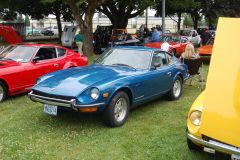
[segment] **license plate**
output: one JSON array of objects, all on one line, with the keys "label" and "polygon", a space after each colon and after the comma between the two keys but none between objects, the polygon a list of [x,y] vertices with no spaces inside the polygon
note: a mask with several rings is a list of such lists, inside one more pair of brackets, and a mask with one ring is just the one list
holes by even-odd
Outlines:
[{"label": "license plate", "polygon": [[49,104],[44,104],[44,113],[48,113],[47,114],[56,116],[57,114],[57,106],[47,105]]},{"label": "license plate", "polygon": [[231,160],[240,160],[240,155],[232,155],[231,158]]}]

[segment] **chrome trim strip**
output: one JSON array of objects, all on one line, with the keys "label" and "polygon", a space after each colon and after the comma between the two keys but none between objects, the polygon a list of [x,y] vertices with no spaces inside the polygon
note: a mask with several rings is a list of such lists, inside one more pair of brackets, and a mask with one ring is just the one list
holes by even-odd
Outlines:
[{"label": "chrome trim strip", "polygon": [[42,99],[32,96],[33,97],[30,97],[31,100],[36,102],[40,102],[40,103],[52,105],[56,106],[60,106],[67,107],[71,108],[71,104],[63,103],[59,102],[55,102],[49,101]]},{"label": "chrome trim strip", "polygon": [[199,144],[203,146],[209,147],[218,151],[227,152],[225,153],[240,155],[240,147],[239,149],[236,147],[231,146],[229,145],[223,144],[219,142],[209,141],[210,142],[204,141],[204,140],[194,136],[195,135],[193,135],[189,133],[187,133],[187,137],[193,142],[197,144]]},{"label": "chrome trim strip", "polygon": [[66,103],[72,103],[72,100],[70,101],[58,99],[46,97],[37,95],[32,93],[32,91],[28,94],[30,97],[34,97],[32,96],[39,98],[45,99],[48,100],[52,100],[61,102]]},{"label": "chrome trim strip", "polygon": [[31,100],[37,102],[39,102],[45,104],[60,106],[67,107],[71,107],[69,108],[76,107],[94,107],[96,106],[105,105],[105,103],[101,103],[89,104],[79,104],[81,105],[76,104],[76,100],[75,99],[71,99],[70,101],[58,99],[52,98],[41,96],[35,94],[34,95],[32,91],[28,94],[28,95]]}]

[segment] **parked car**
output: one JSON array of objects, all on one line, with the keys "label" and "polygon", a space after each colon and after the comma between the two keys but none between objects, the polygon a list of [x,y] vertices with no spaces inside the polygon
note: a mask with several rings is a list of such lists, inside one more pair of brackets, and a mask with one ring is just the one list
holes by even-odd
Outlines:
[{"label": "parked car", "polygon": [[209,40],[206,44],[206,45],[199,47],[198,52],[198,54],[202,57],[210,57],[212,53],[212,50],[214,42],[214,37],[213,37],[210,39]]},{"label": "parked car", "polygon": [[58,31],[58,27],[56,26],[50,26],[45,28],[40,32],[45,35],[46,33],[45,32],[53,33],[53,35],[58,35],[59,34]]},{"label": "parked car", "polygon": [[42,30],[41,33],[45,36],[53,36],[54,34],[54,32],[50,30]]},{"label": "parked car", "polygon": [[128,116],[130,109],[146,102],[161,95],[166,94],[170,99],[175,100],[181,97],[182,91],[182,85],[184,80],[188,77],[187,66],[179,62],[175,57],[168,53],[157,49],[142,47],[125,46],[123,47],[119,47],[111,48],[106,51],[96,60],[94,64],[86,67],[78,68],[73,68],[49,74],[38,79],[37,83],[29,94],[31,100],[45,104],[44,105],[44,112],[53,115],[57,115],[58,109],[69,109],[81,112],[102,112],[104,118],[108,125],[112,127],[117,127],[124,124]]},{"label": "parked car", "polygon": [[82,66],[87,65],[88,61],[86,57],[82,57],[77,53],[65,48],[59,46],[47,44],[23,44],[19,45],[12,45],[4,49],[0,54],[0,103],[8,96],[30,91],[32,86],[34,85],[38,77],[51,72],[72,67]]},{"label": "parked car", "polygon": [[36,36],[41,35],[41,30],[36,28],[26,27],[26,36]]},{"label": "parked car", "polygon": [[189,40],[188,38],[184,36],[172,35],[164,35],[162,36],[161,37],[160,42],[149,42],[145,44],[146,47],[157,48],[161,48],[161,46],[164,42],[168,42],[170,45],[169,52],[173,53],[176,56],[180,56],[185,50],[187,44],[191,42]]},{"label": "parked car", "polygon": [[190,150],[203,150],[210,153],[216,153],[221,152],[230,155],[232,160],[240,160],[240,129],[239,125],[240,119],[240,101],[239,97],[240,93],[240,60],[239,48],[237,47],[240,34],[239,28],[240,22],[238,18],[220,18],[218,21],[218,29],[217,33],[218,35],[215,40],[214,48],[209,69],[206,87],[205,91],[199,95],[199,96],[192,105],[187,116],[187,143]]},{"label": "parked car", "polygon": [[184,29],[183,30],[179,30],[178,34],[182,36],[184,36],[188,37],[189,40],[196,46],[200,46],[201,41],[201,37],[200,36],[197,32],[196,30]]}]

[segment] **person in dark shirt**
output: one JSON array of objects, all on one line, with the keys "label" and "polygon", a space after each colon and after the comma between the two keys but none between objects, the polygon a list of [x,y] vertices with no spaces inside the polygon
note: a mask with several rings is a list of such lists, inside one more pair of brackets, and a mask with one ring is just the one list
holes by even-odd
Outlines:
[{"label": "person in dark shirt", "polygon": [[210,33],[209,34],[208,29],[205,29],[203,33],[201,34],[202,44],[202,45],[206,45],[206,44],[211,37],[212,37]]}]

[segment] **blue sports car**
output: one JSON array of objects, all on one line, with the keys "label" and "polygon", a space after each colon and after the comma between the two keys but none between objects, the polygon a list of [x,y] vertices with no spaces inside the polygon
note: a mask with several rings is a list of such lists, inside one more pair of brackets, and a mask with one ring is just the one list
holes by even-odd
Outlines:
[{"label": "blue sports car", "polygon": [[142,47],[116,47],[106,50],[103,55],[96,59],[94,64],[86,67],[72,68],[51,73],[44,76],[38,79],[37,83],[29,94],[30,99],[44,104],[44,112],[54,115],[57,115],[58,109],[69,109],[81,112],[102,112],[104,120],[112,127],[117,127],[124,124],[131,108],[144,103],[162,95],[166,94],[170,99],[175,100],[181,96],[182,92],[182,85],[184,80],[188,78],[187,67],[186,65],[179,62],[175,57],[168,53],[157,49]]}]

